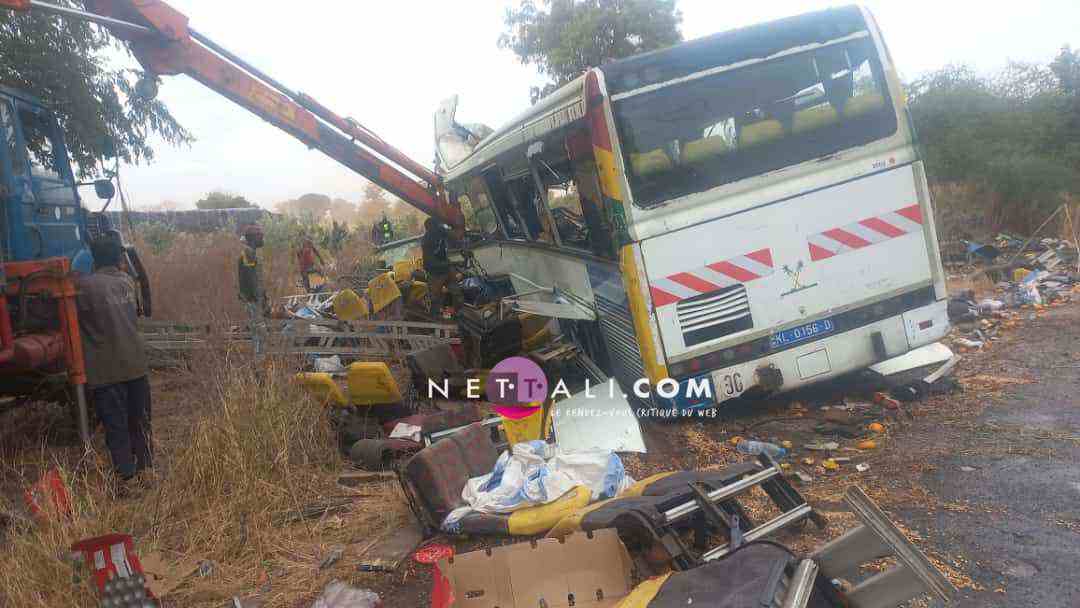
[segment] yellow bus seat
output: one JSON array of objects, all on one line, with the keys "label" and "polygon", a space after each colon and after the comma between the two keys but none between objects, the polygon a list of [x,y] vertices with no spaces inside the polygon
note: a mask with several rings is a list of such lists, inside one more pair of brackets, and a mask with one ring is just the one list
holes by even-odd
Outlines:
[{"label": "yellow bus seat", "polygon": [[401,293],[395,281],[394,273],[388,272],[376,277],[369,282],[367,291],[368,297],[371,302],[372,313],[377,313],[393,303],[401,297]]},{"label": "yellow bus seat", "polygon": [[635,175],[640,176],[646,176],[655,173],[667,171],[672,168],[672,164],[671,160],[665,151],[661,149],[657,149],[647,153],[630,154],[631,167]]},{"label": "yellow bus seat", "polygon": [[412,260],[405,259],[393,263],[393,272],[397,281],[404,281],[411,277],[412,273],[415,268],[415,265]]},{"label": "yellow bus seat", "polygon": [[408,289],[407,296],[407,300],[410,302],[422,302],[427,295],[428,291],[427,283],[420,281],[413,281]]},{"label": "yellow bus seat", "polygon": [[850,98],[845,104],[843,110],[843,114],[845,118],[854,118],[869,113],[881,110],[885,104],[884,98],[881,94],[875,93],[869,93]]},{"label": "yellow bus seat", "polygon": [[731,151],[731,147],[723,136],[716,135],[686,143],[681,152],[682,156],[682,161],[686,163],[700,163],[725,154]]},{"label": "yellow bus seat", "polygon": [[828,103],[796,111],[793,116],[793,133],[800,134],[814,131],[824,127],[829,126],[838,122],[839,116],[836,110]]},{"label": "yellow bus seat", "polygon": [[739,137],[739,147],[746,147],[758,145],[781,139],[784,135],[784,131],[782,123],[778,120],[774,119],[769,119],[746,125],[742,127]]},{"label": "yellow bus seat", "polygon": [[591,498],[591,490],[586,486],[576,486],[558,499],[550,503],[520,509],[509,514],[507,525],[507,533],[511,536],[529,536],[543,533],[549,530],[557,523],[568,515],[588,505]]},{"label": "yellow bus seat", "polygon": [[302,372],[295,375],[295,381],[310,395],[323,405],[331,405],[341,407],[348,406],[348,401],[344,393],[329,373],[315,372]]},{"label": "yellow bus seat", "polygon": [[370,309],[365,298],[364,298],[351,289],[344,289],[334,297],[332,304],[335,315],[340,319],[350,321],[366,318],[370,313]]},{"label": "yellow bus seat", "polygon": [[[538,407],[533,413],[528,416],[518,419],[504,418],[501,423],[508,442],[511,445],[533,440],[545,439],[546,432],[542,427],[544,419],[544,411],[542,407]],[[538,402],[531,405],[543,405]]]},{"label": "yellow bus seat", "polygon": [[349,365],[346,377],[348,389],[348,403],[355,405],[371,405],[397,403],[403,399],[399,388],[386,363],[380,362],[358,362]]}]

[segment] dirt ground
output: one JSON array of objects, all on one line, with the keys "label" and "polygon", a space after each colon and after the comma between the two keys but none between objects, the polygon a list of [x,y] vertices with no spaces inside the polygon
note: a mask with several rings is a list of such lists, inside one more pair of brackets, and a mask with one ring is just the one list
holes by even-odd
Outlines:
[{"label": "dirt ground", "polygon": [[[626,467],[636,479],[661,470],[720,467],[742,459],[731,446],[733,436],[793,444],[787,463],[814,478],[811,483],[795,485],[829,522],[825,531],[809,526],[799,532],[781,533],[776,539],[804,552],[857,523],[841,501],[849,484],[859,484],[880,504],[961,590],[956,606],[1073,606],[1080,595],[1080,580],[1075,575],[1075,556],[1080,554],[1080,476],[1074,464],[1080,460],[1080,401],[1075,396],[1080,384],[1080,302],[1039,312],[1022,311],[1020,323],[982,351],[967,353],[954,374],[962,390],[905,404],[901,411],[888,410],[872,402],[873,386],[858,378],[846,378],[828,385],[766,401],[732,402],[711,419],[643,423],[649,454],[625,456]],[[410,562],[396,573],[360,572],[344,563],[335,570],[352,584],[378,591],[387,607],[427,605],[431,584],[430,567]],[[193,404],[182,376],[155,374],[155,428],[159,451],[164,459],[183,434],[173,437],[169,430],[182,426]],[[43,462],[78,449],[26,441],[21,447],[36,451]],[[20,472],[6,471],[0,484],[11,499],[23,478]],[[828,454],[806,451],[804,444],[835,440],[842,447]],[[851,458],[835,471],[826,471],[820,464],[828,455]],[[750,514],[766,516],[764,497],[750,498]],[[870,438],[878,444],[875,449],[856,450],[857,441]],[[870,422],[882,422],[886,431],[878,435],[865,429]],[[4,452],[16,447],[8,434]],[[858,463],[870,465],[866,472],[855,471]],[[460,552],[476,545],[456,544]]]},{"label": "dirt ground", "polygon": [[[846,378],[814,389],[766,401],[731,403],[714,418],[643,424],[649,454],[624,457],[629,472],[638,479],[662,470],[720,467],[742,459],[729,442],[734,437],[793,442],[793,453],[786,461],[813,478],[812,483],[795,485],[830,523],[824,532],[809,525],[799,532],[781,533],[776,539],[805,552],[857,524],[841,499],[849,484],[861,485],[958,588],[957,607],[1073,606],[1080,595],[1080,582],[1075,575],[1075,556],[1080,554],[1080,476],[1073,463],[1080,461],[1080,401],[1075,397],[1080,384],[1080,302],[1038,312],[1021,311],[1019,324],[981,351],[965,353],[955,373],[958,391],[904,404],[902,412],[887,411],[872,402],[874,384],[861,378]],[[431,574],[416,566],[402,575],[383,575],[368,582],[380,588],[387,606],[426,605]],[[802,449],[807,443],[837,440],[841,449],[825,454]],[[825,471],[820,464],[826,455],[852,458],[835,472]],[[768,516],[763,496],[750,498],[750,513]],[[853,448],[862,439],[873,439],[878,447],[869,451]],[[881,422],[887,429],[880,435],[863,430],[871,422]],[[871,467],[861,474],[854,467],[862,462]],[[849,404],[854,413],[836,407]]]}]

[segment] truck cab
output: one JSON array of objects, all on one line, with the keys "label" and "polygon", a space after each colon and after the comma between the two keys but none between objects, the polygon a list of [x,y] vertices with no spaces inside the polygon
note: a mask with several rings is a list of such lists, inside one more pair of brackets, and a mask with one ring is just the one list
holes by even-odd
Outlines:
[{"label": "truck cab", "polygon": [[90,238],[87,232],[87,213],[82,207],[61,129],[55,116],[40,101],[20,91],[0,86],[0,253],[4,261],[24,261],[58,257],[70,258],[74,270],[88,274],[92,269],[92,261],[87,244]]}]

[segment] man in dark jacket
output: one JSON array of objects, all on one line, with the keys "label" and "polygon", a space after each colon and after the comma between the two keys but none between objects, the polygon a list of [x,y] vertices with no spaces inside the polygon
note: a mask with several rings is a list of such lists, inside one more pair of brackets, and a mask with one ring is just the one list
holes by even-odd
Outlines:
[{"label": "man in dark jacket", "polygon": [[457,295],[457,289],[451,285],[453,272],[448,256],[448,241],[452,238],[459,241],[465,236],[461,229],[455,228],[452,232],[448,232],[445,225],[439,220],[435,218],[428,218],[425,223],[425,233],[421,243],[423,259],[423,266],[428,279],[428,291],[432,318],[437,319],[441,317],[442,305],[444,301],[444,291],[449,286],[456,305]]},{"label": "man in dark jacket", "polygon": [[137,327],[137,288],[132,278],[120,269],[123,250],[119,237],[105,234],[91,244],[95,273],[79,278],[77,302],[79,323],[84,352],[88,391],[98,417],[104,424],[107,444],[113,465],[121,479],[128,480],[152,465],[151,412],[151,392],[147,376],[148,370],[143,341]]}]

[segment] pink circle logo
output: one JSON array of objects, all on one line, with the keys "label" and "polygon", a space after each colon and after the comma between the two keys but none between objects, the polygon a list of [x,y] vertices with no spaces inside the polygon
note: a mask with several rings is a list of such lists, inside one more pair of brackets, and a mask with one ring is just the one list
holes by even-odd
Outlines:
[{"label": "pink circle logo", "polygon": [[548,395],[548,382],[541,368],[533,361],[524,357],[512,357],[502,360],[492,368],[485,384],[485,391],[488,401],[492,402],[494,411],[507,418],[520,419],[529,416],[542,406]]}]

